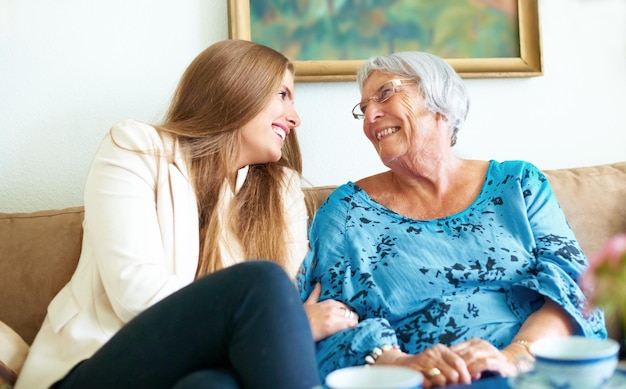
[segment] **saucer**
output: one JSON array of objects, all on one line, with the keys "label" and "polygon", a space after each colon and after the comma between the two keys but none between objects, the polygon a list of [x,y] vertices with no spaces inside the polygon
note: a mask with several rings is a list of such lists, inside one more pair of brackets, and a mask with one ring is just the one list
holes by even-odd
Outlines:
[{"label": "saucer", "polygon": [[[519,374],[519,375],[508,379],[509,386],[513,389],[552,389],[552,386],[546,382],[534,371],[530,371],[528,372]],[[601,389],[611,389],[626,388],[626,367],[620,365],[606,384]]]}]

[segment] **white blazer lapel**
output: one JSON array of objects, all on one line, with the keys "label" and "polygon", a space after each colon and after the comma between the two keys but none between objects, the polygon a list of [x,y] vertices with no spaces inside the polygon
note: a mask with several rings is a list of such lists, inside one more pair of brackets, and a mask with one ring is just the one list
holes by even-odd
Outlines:
[{"label": "white blazer lapel", "polygon": [[160,176],[158,186],[158,210],[161,227],[166,229],[162,234],[170,234],[169,239],[164,235],[164,242],[172,242],[172,247],[165,248],[171,255],[171,261],[170,265],[173,272],[183,277],[193,279],[197,266],[199,246],[199,233],[197,202],[194,190],[189,178],[188,167],[178,148],[174,146],[173,154],[174,158],[168,161],[163,161],[166,165],[162,171],[168,173]]}]

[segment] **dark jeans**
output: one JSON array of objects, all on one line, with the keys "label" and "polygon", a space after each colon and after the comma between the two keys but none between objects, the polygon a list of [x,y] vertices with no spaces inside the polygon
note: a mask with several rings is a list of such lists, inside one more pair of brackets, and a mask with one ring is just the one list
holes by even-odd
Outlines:
[{"label": "dark jeans", "polygon": [[53,388],[114,388],[118,389],[159,388],[269,388],[310,389],[320,384],[315,361],[314,346],[307,317],[295,287],[279,265],[265,261],[252,261],[233,266],[200,279],[146,310],[126,325],[95,354],[75,367],[65,378],[55,384]]}]

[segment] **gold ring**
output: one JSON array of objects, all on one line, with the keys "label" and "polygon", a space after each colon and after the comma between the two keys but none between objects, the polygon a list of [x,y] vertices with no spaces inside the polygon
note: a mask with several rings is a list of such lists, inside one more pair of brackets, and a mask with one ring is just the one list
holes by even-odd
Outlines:
[{"label": "gold ring", "polygon": [[442,374],[440,370],[438,368],[434,367],[435,368],[430,369],[426,372],[426,376],[430,379],[434,377],[435,376]]}]

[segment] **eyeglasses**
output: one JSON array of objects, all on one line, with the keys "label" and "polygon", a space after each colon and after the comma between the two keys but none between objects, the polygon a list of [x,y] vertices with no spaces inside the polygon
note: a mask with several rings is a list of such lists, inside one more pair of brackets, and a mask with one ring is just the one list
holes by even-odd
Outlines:
[{"label": "eyeglasses", "polygon": [[360,102],[353,107],[352,112],[353,117],[358,120],[363,120],[365,117],[365,111],[367,107],[366,103],[371,100],[378,103],[384,103],[401,90],[403,85],[417,84],[417,81],[412,79],[392,79],[382,84],[371,97]]}]

